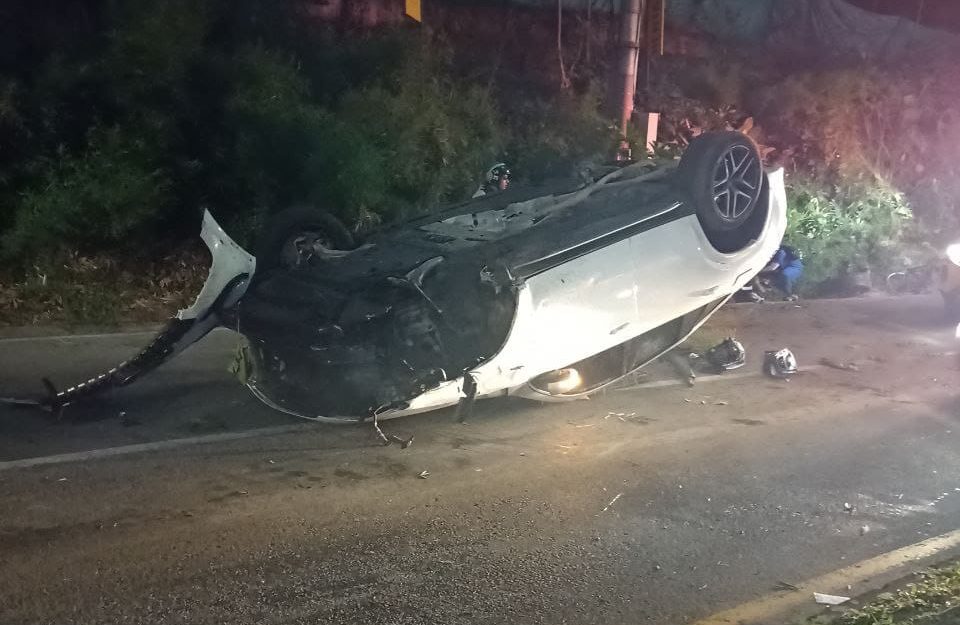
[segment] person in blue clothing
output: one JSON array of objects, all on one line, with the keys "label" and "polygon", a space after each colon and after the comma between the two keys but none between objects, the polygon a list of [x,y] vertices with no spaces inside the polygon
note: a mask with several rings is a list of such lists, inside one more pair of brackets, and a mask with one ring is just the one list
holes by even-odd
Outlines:
[{"label": "person in blue clothing", "polygon": [[788,300],[798,299],[795,291],[797,283],[803,274],[804,268],[800,254],[793,248],[787,245],[781,245],[769,263],[760,273],[755,281],[754,292],[763,295],[766,289],[762,286],[765,280],[784,293]]}]

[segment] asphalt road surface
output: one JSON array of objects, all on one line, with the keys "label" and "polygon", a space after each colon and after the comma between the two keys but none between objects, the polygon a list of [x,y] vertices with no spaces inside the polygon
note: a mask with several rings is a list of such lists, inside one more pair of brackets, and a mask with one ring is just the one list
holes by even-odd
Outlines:
[{"label": "asphalt road surface", "polygon": [[[502,399],[480,402],[469,424],[457,424],[449,410],[391,421],[384,429],[416,439],[409,449],[379,446],[370,428],[306,424],[261,407],[225,372],[234,340],[227,332],[215,336],[148,378],[56,423],[36,412],[0,408],[0,623],[465,623],[693,623],[724,611],[799,593],[787,587],[820,578],[837,587],[844,579],[821,576],[960,528],[960,379],[954,337],[932,296],[729,307],[704,330],[699,341],[710,342],[732,333],[745,340],[749,365],[735,375],[701,380],[695,385],[642,383],[670,373],[665,368],[588,401],[550,406]],[[134,352],[147,336],[0,341],[0,396],[35,391],[41,374],[71,383]],[[804,371],[788,383],[756,376],[763,349],[793,347]],[[867,588],[852,578],[849,586],[817,589],[854,596]]]}]

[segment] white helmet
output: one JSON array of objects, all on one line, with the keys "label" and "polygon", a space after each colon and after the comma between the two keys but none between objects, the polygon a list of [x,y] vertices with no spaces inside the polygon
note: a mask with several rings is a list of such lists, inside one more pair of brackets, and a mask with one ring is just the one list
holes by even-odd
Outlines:
[{"label": "white helmet", "polygon": [[798,370],[797,362],[793,353],[788,348],[784,348],[777,351],[766,351],[764,361],[764,371],[772,377],[781,378],[785,378],[795,374]]}]

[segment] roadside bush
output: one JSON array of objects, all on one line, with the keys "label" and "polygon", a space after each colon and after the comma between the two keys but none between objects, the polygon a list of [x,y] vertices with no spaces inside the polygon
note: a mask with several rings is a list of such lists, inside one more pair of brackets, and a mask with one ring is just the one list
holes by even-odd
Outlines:
[{"label": "roadside bush", "polygon": [[175,210],[178,190],[175,169],[180,138],[178,118],[190,109],[186,83],[201,52],[206,23],[202,4],[180,0],[167,0],[157,3],[141,1],[108,6],[101,34],[38,58],[35,71],[18,82],[18,90],[7,92],[2,125],[16,132],[16,159],[0,160],[0,197],[10,215],[0,238],[0,255],[10,264],[22,266],[71,248],[104,249],[136,249],[156,240],[155,230]]},{"label": "roadside bush", "polygon": [[414,49],[394,73],[384,76],[372,84],[346,92],[336,107],[335,114],[324,129],[307,166],[307,174],[311,181],[310,199],[340,207],[353,222],[366,223],[404,216],[444,202],[465,197],[475,188],[483,172],[502,151],[503,131],[492,96],[480,87],[457,80],[443,55],[422,45]]},{"label": "roadside bush", "polygon": [[153,159],[156,146],[147,144],[139,130],[118,126],[92,129],[87,148],[77,154],[64,153],[48,160],[40,184],[24,191],[17,208],[15,225],[0,239],[5,254],[27,259],[48,256],[69,241],[72,245],[98,247],[109,246],[129,237],[140,238],[149,235],[152,226],[170,204],[172,181]]},{"label": "roadside bush", "polygon": [[695,99],[707,106],[717,107],[732,106],[739,107],[743,105],[749,86],[755,82],[755,71],[749,70],[754,65],[728,55],[722,55],[701,60],[694,66],[686,68],[672,77],[687,96]]},{"label": "roadside bush", "polygon": [[795,168],[835,185],[850,179],[883,178],[906,194],[914,208],[922,231],[927,238],[942,243],[955,237],[960,225],[960,171],[956,147],[960,142],[960,75],[954,66],[925,66],[921,72],[914,67],[866,66],[798,73],[766,89],[756,90],[755,106],[761,122],[775,144],[789,148]]},{"label": "roadside bush", "polygon": [[805,270],[802,287],[808,294],[816,294],[852,274],[867,271],[883,274],[894,264],[911,234],[911,211],[902,194],[880,179],[858,181],[841,185],[825,186],[810,179],[796,179],[788,184],[788,225],[785,241],[800,251],[804,260]]},{"label": "roadside bush", "polygon": [[215,201],[218,216],[229,215],[231,230],[242,240],[248,240],[261,224],[267,213],[304,199],[309,185],[305,179],[305,164],[316,148],[325,127],[331,123],[329,112],[313,103],[308,82],[296,66],[295,59],[278,52],[252,46],[240,50],[230,59],[224,72],[230,77],[231,88],[225,97],[220,141],[224,144],[221,154],[211,154],[206,185],[214,188],[225,187],[207,201]]},{"label": "roadside bush", "polygon": [[503,109],[507,111],[505,120],[512,130],[508,151],[511,167],[523,178],[538,180],[550,177],[568,175],[573,167],[584,161],[608,158],[613,152],[618,134],[613,121],[602,112],[599,88],[589,87],[581,94],[569,90],[550,98],[527,97],[521,93],[501,94],[512,103]]},{"label": "roadside bush", "polygon": [[297,0],[133,0],[98,4],[96,10],[52,17],[18,0],[17,20],[51,24],[50,35],[32,27],[28,44],[0,48],[0,203],[0,256],[9,279],[20,280],[33,264],[47,265],[69,252],[155,257],[178,239],[195,235],[200,209],[207,206],[240,241],[249,244],[269,213],[298,202],[312,202],[338,214],[349,225],[363,227],[421,212],[470,195],[491,163],[508,160],[518,181],[567,174],[578,161],[610,152],[614,132],[601,111],[599,94],[578,81],[579,94],[530,86],[524,76],[501,73],[504,80],[482,84],[465,78],[454,49],[437,34],[399,28],[362,34],[322,28],[303,16]]},{"label": "roadside bush", "polygon": [[835,174],[859,176],[868,173],[879,173],[876,150],[871,151],[873,118],[891,91],[883,79],[868,68],[803,73],[789,77],[770,89],[760,91],[755,103],[768,128],[773,129],[781,144],[794,147],[794,156],[803,170],[822,176]]}]

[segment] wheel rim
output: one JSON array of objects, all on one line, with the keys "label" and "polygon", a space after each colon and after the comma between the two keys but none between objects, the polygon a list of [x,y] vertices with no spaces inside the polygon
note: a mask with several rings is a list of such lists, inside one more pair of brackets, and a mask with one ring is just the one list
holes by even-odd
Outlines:
[{"label": "wheel rim", "polygon": [[750,209],[758,196],[762,172],[759,161],[749,147],[741,145],[731,147],[721,158],[716,168],[713,183],[714,201],[718,216],[725,221],[737,221]]},{"label": "wheel rim", "polygon": [[335,248],[329,238],[323,232],[309,231],[303,231],[291,235],[284,243],[281,250],[280,259],[282,265],[287,268],[299,268],[305,264],[317,253],[318,249],[330,250]]}]

